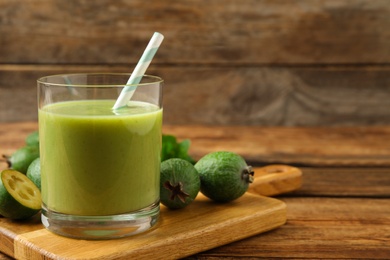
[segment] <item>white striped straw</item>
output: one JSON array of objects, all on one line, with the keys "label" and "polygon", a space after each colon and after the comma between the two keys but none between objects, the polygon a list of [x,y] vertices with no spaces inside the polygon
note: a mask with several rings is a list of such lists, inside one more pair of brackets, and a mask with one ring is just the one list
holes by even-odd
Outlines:
[{"label": "white striped straw", "polygon": [[141,80],[145,72],[164,38],[162,34],[155,32],[152,37],[147,46],[144,52],[136,66],[128,81],[126,85],[122,90],[116,102],[113,107],[113,109],[117,109],[126,106],[128,102],[131,98],[133,94],[137,87],[137,85]]}]

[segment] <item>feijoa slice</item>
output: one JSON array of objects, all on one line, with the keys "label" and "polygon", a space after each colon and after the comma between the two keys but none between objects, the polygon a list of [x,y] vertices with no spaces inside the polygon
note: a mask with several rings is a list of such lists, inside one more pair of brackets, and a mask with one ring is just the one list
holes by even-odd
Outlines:
[{"label": "feijoa slice", "polygon": [[171,209],[179,209],[185,207],[194,201],[200,189],[200,180],[199,175],[197,171],[191,163],[183,159],[177,158],[172,158],[162,162],[161,165],[160,188],[160,199],[162,204]]},{"label": "feijoa slice", "polygon": [[236,199],[242,196],[247,190],[251,182],[253,182],[253,177],[254,173],[251,166],[248,166],[245,160],[239,155],[233,152],[223,151],[219,151],[210,153],[201,158],[194,166],[200,175],[201,183],[201,193],[213,200],[219,202],[228,202]]},{"label": "feijoa slice", "polygon": [[17,171],[10,169],[6,169],[1,172],[0,193],[0,214],[7,218],[16,219],[25,219],[31,217],[37,213],[38,213],[41,208],[41,194],[38,188],[27,176]]}]

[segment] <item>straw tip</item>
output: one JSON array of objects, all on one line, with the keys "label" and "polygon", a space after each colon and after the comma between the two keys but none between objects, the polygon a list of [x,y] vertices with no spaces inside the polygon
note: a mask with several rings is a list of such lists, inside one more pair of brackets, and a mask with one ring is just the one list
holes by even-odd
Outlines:
[{"label": "straw tip", "polygon": [[164,39],[164,35],[159,32],[154,32],[154,35],[152,36],[160,38],[161,40]]}]

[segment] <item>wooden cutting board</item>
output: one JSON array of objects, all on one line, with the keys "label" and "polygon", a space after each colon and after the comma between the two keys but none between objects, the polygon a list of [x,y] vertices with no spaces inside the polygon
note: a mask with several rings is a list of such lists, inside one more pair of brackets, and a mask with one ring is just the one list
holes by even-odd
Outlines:
[{"label": "wooden cutting board", "polygon": [[0,218],[0,251],[18,259],[125,259],[177,259],[223,245],[273,229],[282,225],[286,222],[286,206],[282,201],[272,198],[247,193],[231,203],[219,204],[211,201],[200,194],[192,204],[183,209],[177,210],[170,210],[162,206],[160,220],[156,227],[145,233],[121,239],[92,241],[72,239],[56,235],[46,230],[40,222],[39,215],[27,221],[21,222],[14,221],[4,218]]}]

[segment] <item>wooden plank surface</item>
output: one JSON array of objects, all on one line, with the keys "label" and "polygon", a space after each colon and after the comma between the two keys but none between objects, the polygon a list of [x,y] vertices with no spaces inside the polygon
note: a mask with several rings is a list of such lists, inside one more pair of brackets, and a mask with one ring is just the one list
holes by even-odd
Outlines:
[{"label": "wooden plank surface", "polygon": [[205,252],[192,259],[212,259],[249,257],[259,259],[388,259],[390,255],[390,199],[344,198],[317,198],[291,197],[282,199],[287,205],[287,224],[279,229],[257,236]]},{"label": "wooden plank surface", "polygon": [[[289,151],[302,164],[302,158],[317,158],[319,163],[304,167],[300,165],[303,183],[300,189],[287,195],[276,197],[287,204],[287,223],[278,229],[268,232],[188,257],[188,259],[228,259],[237,258],[276,259],[388,259],[390,254],[390,245],[389,230],[390,222],[389,177],[390,171],[387,163],[379,164],[377,158],[381,158],[383,163],[389,156],[381,153],[388,143],[388,127],[358,127],[356,131],[352,128],[296,128],[288,129],[281,127],[265,128],[261,131],[249,130],[253,127],[232,128],[217,127],[211,131],[208,127],[182,126],[165,126],[164,132],[175,134],[181,139],[188,138],[192,139],[191,152],[199,156],[208,150],[227,148],[243,151],[234,147],[247,146],[246,154],[257,153],[260,148],[272,155],[272,161],[284,158],[279,151]],[[0,124],[0,152],[11,152],[22,145],[26,135],[37,128],[36,122]],[[339,167],[330,164],[321,168],[321,158],[327,159],[333,153],[339,156]],[[296,149],[303,146],[310,146],[316,153],[300,155],[306,149]],[[261,145],[252,143],[256,132],[261,138]],[[350,161],[358,161],[362,159],[359,165],[350,165]],[[10,243],[9,239],[2,237],[0,243]],[[233,140],[228,141],[224,136],[230,136]],[[231,129],[239,130],[236,136]],[[8,257],[0,255],[0,259],[8,259]],[[259,164],[267,164],[262,159]],[[317,144],[318,150],[314,150]]]},{"label": "wooden plank surface", "polygon": [[149,5],[140,0],[130,1],[59,1],[37,0],[33,1],[13,0],[0,0],[0,122],[36,120],[36,79],[41,76],[59,73],[109,71],[131,72],[153,32],[160,31],[165,35],[165,39],[147,73],[161,75],[167,81],[164,93],[165,121],[169,124],[186,124],[294,126],[373,125],[390,124],[389,72],[390,50],[389,43],[390,7],[387,0],[296,0],[246,0],[238,3],[234,0],[221,1],[217,0],[154,1]]},{"label": "wooden plank surface", "polygon": [[386,140],[390,140],[390,127],[336,127],[332,128],[322,127],[296,127],[226,126],[222,127],[214,126],[165,126],[164,131],[184,139],[189,138],[192,142],[192,154],[195,158],[199,158],[211,151],[226,150],[237,152],[248,160],[261,164],[268,164],[277,162],[288,164],[309,165],[324,166],[328,165],[335,166],[362,166],[367,165],[390,166],[390,148]]},{"label": "wooden plank surface", "polygon": [[339,167],[318,167],[314,168],[308,167],[302,167],[302,185],[300,189],[292,192],[293,195],[302,197],[309,196],[336,197],[369,198],[390,198],[390,169],[388,166],[384,167],[374,167],[364,166],[362,167],[347,167],[343,168]]},{"label": "wooden plank surface", "polygon": [[[388,167],[390,163],[390,147],[385,140],[390,140],[390,127],[336,127],[332,128],[320,127],[292,127],[288,128],[282,127],[265,127],[255,126],[251,127],[241,126],[198,126],[194,125],[186,126],[175,126],[163,125],[163,133],[177,136],[179,140],[190,139],[191,143],[190,153],[196,160],[211,151],[226,150],[235,152],[241,155],[249,161],[258,164],[284,163],[288,164],[324,166],[375,166]],[[24,138],[33,131],[38,129],[37,122],[23,122],[1,124],[0,135],[0,146],[2,153],[11,154],[17,147],[21,147],[24,143]]]},{"label": "wooden plank surface", "polygon": [[24,259],[28,260],[39,259],[120,259],[127,258],[148,259],[175,259],[183,257],[267,231],[283,225],[286,220],[285,204],[278,200],[249,194],[245,195],[232,203],[222,204],[215,203],[200,195],[192,204],[181,210],[169,210],[163,207],[158,225],[151,231],[131,237],[121,239],[93,241],[71,239],[56,235],[46,230],[39,222],[39,218],[34,220],[31,226],[0,218],[1,227],[0,232],[3,241],[8,239],[10,244],[0,243],[0,250],[18,259]]},{"label": "wooden plank surface", "polygon": [[97,63],[116,64],[133,62],[138,59],[151,35],[155,31],[159,31],[166,35],[164,46],[158,54],[155,62],[191,64],[251,64],[265,63],[300,64],[317,63],[321,64],[348,63],[356,64],[379,63],[390,63],[390,48],[388,43],[390,22],[390,8],[387,0],[320,0],[316,1],[308,0],[291,1],[287,0],[247,0],[238,2],[234,0],[217,0],[153,1],[146,4],[143,0],[127,1],[78,1],[74,0],[62,1],[48,1],[0,0],[2,22],[0,28],[1,40],[0,63],[86,64]]},{"label": "wooden plank surface", "polygon": [[[390,49],[389,44],[390,6],[387,0],[296,0],[266,0],[224,1],[216,0],[152,1],[94,1],[0,0],[0,122],[36,121],[36,79],[41,76],[59,73],[112,71],[127,72],[132,70],[153,31],[161,31],[166,37],[148,72],[162,76],[166,81],[164,93],[164,124],[169,125],[188,125],[183,128],[165,128],[169,132],[178,134],[181,139],[192,137],[192,155],[197,158],[210,151],[228,149],[244,154],[247,158],[261,165],[277,162],[296,164],[303,170],[302,188],[284,197],[277,197],[287,203],[288,223],[278,229],[190,257],[190,259],[250,258],[269,259],[389,259],[389,162],[390,88],[389,73]],[[0,124],[0,151],[9,153],[22,145],[24,136],[37,126],[33,123]],[[248,132],[245,127],[216,129],[192,127],[199,124],[212,126],[259,125]],[[2,260],[9,257],[0,254]]]},{"label": "wooden plank surface", "polygon": [[[390,124],[390,67],[339,67],[333,68],[259,67],[234,67],[160,66],[153,64],[147,73],[159,75],[165,79],[163,104],[164,108],[164,122],[168,124],[243,125],[286,126],[324,126],[377,125]],[[0,122],[29,121],[37,119],[37,93],[36,80],[44,75],[84,72],[129,72],[129,66],[94,66],[0,65]]]},{"label": "wooden plank surface", "polygon": [[254,257],[262,259],[276,258],[283,259],[303,258],[316,259],[334,258],[341,259],[387,259],[390,251],[389,229],[390,225],[389,213],[390,199],[355,198],[303,197],[278,197],[287,204],[287,224],[273,231],[256,236],[205,252],[189,258],[190,259],[215,259],[241,257]]}]

